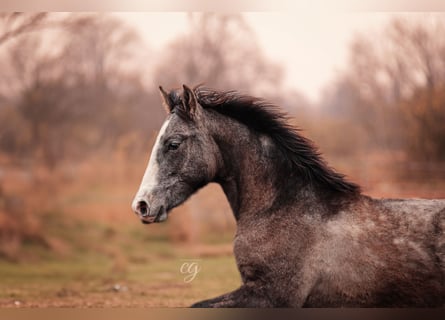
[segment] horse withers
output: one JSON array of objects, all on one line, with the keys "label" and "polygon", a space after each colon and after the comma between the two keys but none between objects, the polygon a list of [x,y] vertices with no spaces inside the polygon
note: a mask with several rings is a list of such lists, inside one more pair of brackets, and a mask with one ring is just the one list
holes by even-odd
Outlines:
[{"label": "horse withers", "polygon": [[154,145],[146,172],[132,205],[134,211],[145,224],[167,220],[170,210],[182,203],[196,191],[210,182],[219,183],[227,197],[237,223],[234,252],[242,283],[238,289],[215,298],[195,303],[195,307],[433,307],[445,305],[445,200],[397,199],[374,199],[362,194],[360,188],[326,165],[314,145],[289,124],[277,107],[262,100],[232,91],[222,92],[200,86],[193,89],[185,87],[167,92],[160,88],[164,104],[168,114]]}]

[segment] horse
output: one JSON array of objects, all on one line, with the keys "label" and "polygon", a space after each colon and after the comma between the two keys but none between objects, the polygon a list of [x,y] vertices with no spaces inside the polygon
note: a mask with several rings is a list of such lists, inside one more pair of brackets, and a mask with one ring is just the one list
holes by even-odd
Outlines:
[{"label": "horse", "polygon": [[158,135],[139,189],[132,203],[132,209],[144,224],[165,222],[170,211],[181,204],[199,189],[211,182],[220,184],[230,204],[236,223],[236,234],[234,240],[234,254],[242,282],[238,289],[214,298],[195,303],[191,307],[436,307],[445,305],[445,200],[405,199],[376,199],[363,194],[360,187],[328,165],[312,141],[302,135],[301,131],[290,124],[289,118],[279,107],[264,100],[234,91],[219,91],[203,86],[191,88],[185,85],[169,92],[159,87],[167,117]]}]

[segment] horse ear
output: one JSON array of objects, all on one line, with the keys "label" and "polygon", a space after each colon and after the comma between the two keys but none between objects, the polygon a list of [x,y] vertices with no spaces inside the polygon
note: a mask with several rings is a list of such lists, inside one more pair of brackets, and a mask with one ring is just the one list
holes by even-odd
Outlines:
[{"label": "horse ear", "polygon": [[183,85],[183,105],[186,111],[192,116],[196,115],[197,111],[199,107],[196,96],[193,90],[188,87],[189,86]]},{"label": "horse ear", "polygon": [[163,86],[159,86],[160,94],[161,94],[161,98],[163,103],[162,103],[164,107],[167,112],[167,113],[171,113],[171,112],[173,108],[173,104],[168,94],[162,87]]}]

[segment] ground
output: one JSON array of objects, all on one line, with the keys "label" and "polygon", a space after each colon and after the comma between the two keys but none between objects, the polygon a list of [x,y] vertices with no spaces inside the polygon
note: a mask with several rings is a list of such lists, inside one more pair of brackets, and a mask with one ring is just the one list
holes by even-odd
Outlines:
[{"label": "ground", "polygon": [[[190,250],[173,250],[164,242],[152,242],[144,245],[146,251],[155,250],[156,254],[151,253],[144,256],[130,258],[123,266],[116,265],[115,258],[91,254],[82,255],[81,258],[49,259],[31,263],[27,262],[0,262],[0,307],[164,307],[187,307],[194,302],[215,296],[237,288],[240,283],[234,260],[225,247],[222,253],[200,256],[197,261],[200,269],[195,278],[188,283],[184,280],[187,275],[180,272],[181,265],[190,259]],[[191,259],[197,259],[195,254]]]}]

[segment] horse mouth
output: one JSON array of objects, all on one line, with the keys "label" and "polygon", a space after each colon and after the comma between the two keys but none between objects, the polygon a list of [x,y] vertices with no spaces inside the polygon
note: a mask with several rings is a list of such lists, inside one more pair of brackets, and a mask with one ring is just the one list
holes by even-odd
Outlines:
[{"label": "horse mouth", "polygon": [[139,215],[139,217],[142,223],[145,224],[157,223],[165,221],[167,218],[168,217],[167,210],[165,210],[164,206],[161,206],[158,211],[155,215],[149,215],[145,216]]}]

